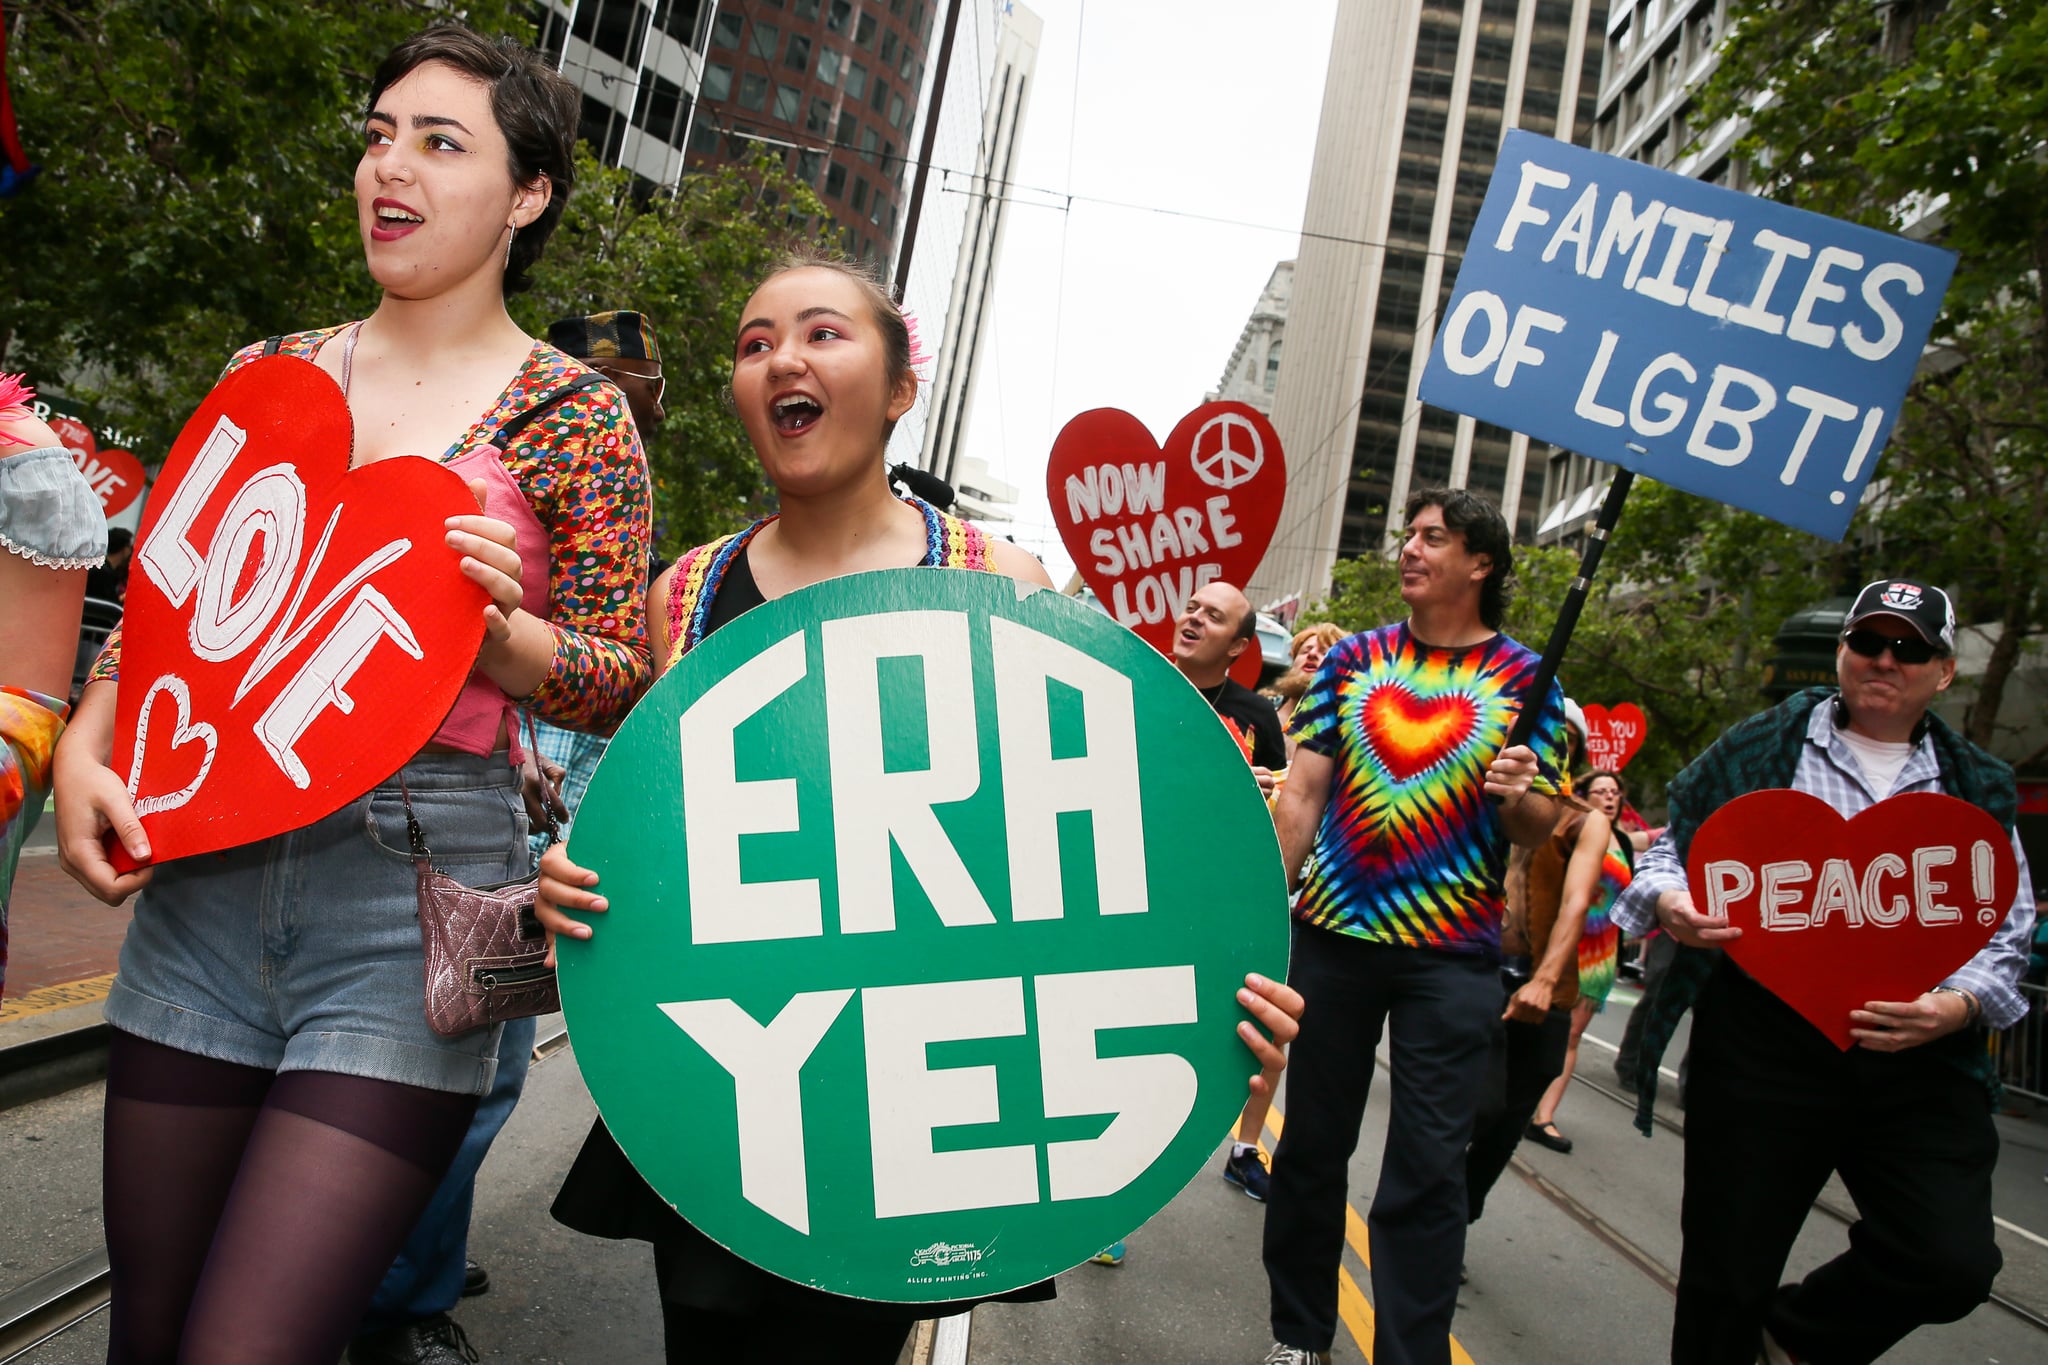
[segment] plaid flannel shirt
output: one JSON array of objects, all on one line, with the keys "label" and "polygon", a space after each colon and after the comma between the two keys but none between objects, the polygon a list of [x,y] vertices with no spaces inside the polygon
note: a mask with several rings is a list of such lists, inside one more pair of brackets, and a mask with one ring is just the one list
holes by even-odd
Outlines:
[{"label": "plaid flannel shirt", "polygon": [[[1829,705],[1814,706],[1791,786],[1825,801],[1846,819],[1853,817],[1885,797],[1908,792],[1940,792],[1940,771],[1931,738],[1921,738],[1887,794],[1874,791],[1850,749],[1837,732]],[[2036,913],[2030,874],[2024,851],[2015,835],[2012,843],[2019,870],[2018,893],[2000,929],[1983,949],[1941,984],[1969,991],[1981,1003],[1983,1023],[1994,1029],[2006,1029],[2026,1016],[2029,1004],[2015,987],[2026,967]],[[1632,884],[1610,911],[1610,918],[1628,933],[1641,936],[1658,926],[1655,904],[1662,892],[1687,887],[1686,871],[1668,835],[1660,839],[1637,860]]]}]

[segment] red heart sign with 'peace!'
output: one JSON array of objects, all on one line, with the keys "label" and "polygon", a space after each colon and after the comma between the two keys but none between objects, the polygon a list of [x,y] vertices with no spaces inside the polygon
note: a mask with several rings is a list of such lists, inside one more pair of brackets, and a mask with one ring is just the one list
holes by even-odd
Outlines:
[{"label": "red heart sign with 'peace!'", "polygon": [[1586,728],[1586,757],[1591,768],[1620,772],[1642,746],[1647,732],[1647,719],[1634,703],[1624,703],[1611,709],[1595,704],[1583,706]]},{"label": "red heart sign with 'peace!'", "polygon": [[292,357],[254,361],[219,383],[180,433],[161,474],[139,534],[123,624],[113,767],[124,776],[157,861],[234,846],[304,826],[338,809],[391,774],[432,736],[466,682],[481,642],[486,592],[459,574],[460,557],[445,545],[445,518],[478,512],[462,477],[429,459],[401,456],[349,470],[353,429],[342,392],[317,365]]},{"label": "red heart sign with 'peace!'", "polygon": [[1744,933],[1724,946],[1730,957],[1844,1050],[1854,1045],[1848,1014],[1872,1001],[1911,1001],[1938,984],[1977,953],[1994,935],[2017,894],[2018,871],[2009,836],[1990,815],[1965,801],[1932,792],[1890,797],[1846,822],[1822,799],[1791,790],[1765,790],[1730,801],[1700,827],[1688,853],[1688,879],[1697,911],[1726,917]]},{"label": "red heart sign with 'peace!'", "polygon": [[[1161,447],[1138,419],[1123,410],[1104,408],[1084,412],[1067,423],[1054,443],[1047,469],[1047,494],[1064,544],[1088,585],[1113,617],[1163,652],[1170,654],[1174,619],[1190,594],[1213,581],[1244,587],[1261,561],[1275,531],[1286,489],[1285,462],[1278,437],[1264,415],[1242,402],[1205,403],[1181,419]],[[1232,677],[1256,683],[1261,655],[1255,639],[1232,667]]]}]

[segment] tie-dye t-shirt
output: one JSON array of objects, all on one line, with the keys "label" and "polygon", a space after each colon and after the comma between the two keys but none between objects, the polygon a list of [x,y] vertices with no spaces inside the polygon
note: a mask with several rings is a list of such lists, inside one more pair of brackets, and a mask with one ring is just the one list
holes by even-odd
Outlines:
[{"label": "tie-dye t-shirt", "polygon": [[[1418,644],[1404,622],[1351,636],[1333,648],[1295,710],[1293,732],[1301,746],[1335,761],[1330,794],[1296,914],[1309,924],[1381,943],[1497,957],[1504,909],[1503,879],[1510,843],[1498,809],[1484,794],[1484,770],[1505,745],[1523,693],[1538,668],[1539,656],[1504,634],[1459,650]],[[1563,762],[1563,693],[1553,683],[1532,746],[1540,766],[1533,790],[1554,796]]]}]

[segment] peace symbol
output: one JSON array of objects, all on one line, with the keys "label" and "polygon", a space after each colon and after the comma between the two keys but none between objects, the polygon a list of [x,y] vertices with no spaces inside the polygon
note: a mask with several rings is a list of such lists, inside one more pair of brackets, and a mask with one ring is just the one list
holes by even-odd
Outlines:
[{"label": "peace symbol", "polygon": [[[1256,429],[1240,414],[1226,413],[1208,421],[1197,432],[1191,446],[1191,459],[1195,473],[1204,482],[1214,487],[1229,490],[1252,480],[1263,466],[1263,447]],[[1207,449],[1214,431],[1214,449]]]}]

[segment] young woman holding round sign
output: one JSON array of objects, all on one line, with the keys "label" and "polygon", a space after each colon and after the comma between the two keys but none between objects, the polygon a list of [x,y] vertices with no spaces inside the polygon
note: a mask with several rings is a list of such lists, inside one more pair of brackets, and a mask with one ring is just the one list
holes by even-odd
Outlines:
[{"label": "young woman holding round sign", "polygon": [[[836,258],[796,255],[771,274],[747,301],[736,345],[731,400],[778,495],[781,513],[685,555],[651,587],[648,604],[650,637],[669,666],[710,633],[755,606],[828,579],[869,570],[917,566],[981,569],[1050,587],[1043,565],[1027,553],[890,488],[884,463],[888,434],[915,400],[914,346],[904,316],[871,275]],[[653,1243],[669,1361],[727,1360],[768,1348],[780,1362],[886,1363],[896,1361],[913,1320],[932,1314],[933,1306],[871,1303],[831,1295],[780,1279],[739,1259],[689,1224],[639,1177],[600,1120],[594,1127],[554,1206],[558,1220],[592,1235]],[[573,864],[560,844],[542,858],[539,916],[550,933],[588,939],[593,926],[568,914],[605,911],[595,874]],[[1278,1042],[1247,1022],[1239,1030],[1265,1071],[1252,1087],[1267,1094],[1301,1010],[1300,997],[1285,985],[1254,977],[1237,996]],[[1050,1285],[1020,1291],[1016,1298],[1049,1298]]]},{"label": "young woman holding round sign", "polygon": [[406,801],[417,814],[439,869],[471,885],[517,877],[529,867],[510,719],[522,705],[562,725],[602,726],[624,711],[649,674],[639,600],[650,526],[645,461],[622,399],[564,355],[524,334],[505,311],[558,219],[573,178],[576,92],[530,50],[446,24],[407,39],[382,62],[371,87],[355,184],[359,230],[381,301],[364,321],[277,339],[234,356],[230,370],[277,351],[315,363],[336,381],[354,423],[352,466],[432,452],[464,476],[488,514],[450,517],[445,527],[447,566],[485,590],[483,645],[467,688],[431,742],[372,792],[286,835],[119,874],[100,845],[109,829],[139,863],[151,854],[121,774],[109,769],[121,648],[110,643],[57,758],[58,820],[63,860],[74,876],[109,904],[143,891],[105,1012],[113,1026],[105,1123],[105,1214],[112,1278],[111,1361],[333,1362],[456,1151],[496,1065],[497,1027],[446,1039],[428,1028]]}]

